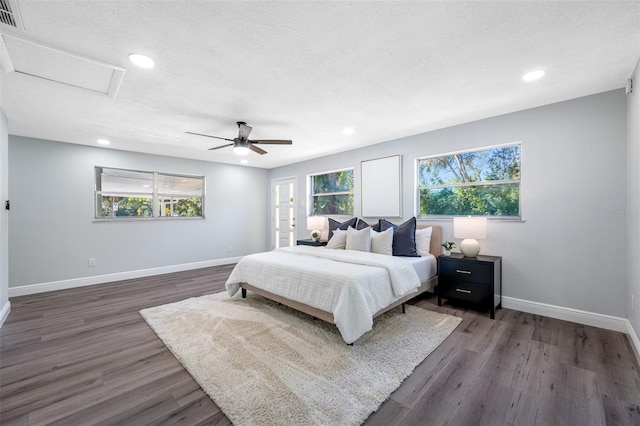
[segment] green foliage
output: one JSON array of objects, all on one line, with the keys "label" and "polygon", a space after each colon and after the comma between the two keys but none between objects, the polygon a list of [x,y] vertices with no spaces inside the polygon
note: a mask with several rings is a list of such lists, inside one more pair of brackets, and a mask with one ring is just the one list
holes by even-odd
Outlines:
[{"label": "green foliage", "polygon": [[111,207],[117,202],[117,211],[115,211],[115,217],[153,217],[152,201],[150,198],[130,197],[103,197],[102,202],[102,217],[107,218],[111,217]]},{"label": "green foliage", "polygon": [[354,177],[353,170],[345,170],[336,172],[313,176],[312,179],[312,194],[326,194],[340,192],[349,192],[353,193],[354,183]]},{"label": "green foliage", "polygon": [[[148,218],[153,217],[152,199],[139,197],[121,197],[103,196],[101,204],[101,218],[111,218],[111,211],[112,207],[116,202],[117,206],[116,217],[144,217]],[[178,199],[173,206],[173,216],[188,217],[195,217],[202,216],[202,199],[198,197]],[[164,215],[168,216],[170,212],[169,208],[165,208]]]},{"label": "green foliage", "polygon": [[520,179],[520,145],[511,146],[473,152],[456,154],[422,160],[419,162],[420,200],[420,215],[470,215],[493,216],[519,216],[520,188],[519,182],[508,182]]},{"label": "green foliage", "polygon": [[455,242],[445,242],[440,245],[447,250],[451,250],[454,246],[455,248]]},{"label": "green foliage", "polygon": [[313,176],[311,184],[313,202],[311,215],[321,215],[338,214],[351,215],[354,211],[354,200],[353,195],[354,181],[353,170],[344,170],[336,172]]},{"label": "green foliage", "polygon": [[173,211],[174,215],[185,217],[193,217],[202,216],[202,199],[198,197],[194,197],[192,198],[184,198],[179,200],[174,204]]}]

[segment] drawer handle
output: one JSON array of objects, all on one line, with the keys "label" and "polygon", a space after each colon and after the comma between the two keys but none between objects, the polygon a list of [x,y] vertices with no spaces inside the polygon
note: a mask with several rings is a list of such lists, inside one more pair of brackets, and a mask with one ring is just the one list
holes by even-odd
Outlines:
[{"label": "drawer handle", "polygon": [[469,294],[473,293],[471,292],[473,291],[469,290],[456,288],[456,291],[459,292]]},{"label": "drawer handle", "polygon": [[462,270],[458,270],[457,268],[456,272],[459,273],[463,274],[467,274],[469,275],[473,273],[470,271]]}]

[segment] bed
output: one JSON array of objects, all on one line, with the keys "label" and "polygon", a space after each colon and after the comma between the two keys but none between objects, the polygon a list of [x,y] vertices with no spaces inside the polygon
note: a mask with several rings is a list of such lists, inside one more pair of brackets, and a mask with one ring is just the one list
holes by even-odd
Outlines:
[{"label": "bed", "polygon": [[432,227],[428,255],[420,257],[393,256],[352,250],[334,250],[318,247],[300,246],[278,249],[268,252],[249,255],[239,261],[226,283],[227,292],[232,296],[240,290],[245,298],[247,290],[325,321],[336,325],[346,343],[351,344],[372,328],[374,318],[391,309],[401,306],[403,310],[405,302],[427,291],[432,291],[437,283],[437,267],[435,257],[441,252],[442,228],[436,225],[418,225],[418,229]]}]

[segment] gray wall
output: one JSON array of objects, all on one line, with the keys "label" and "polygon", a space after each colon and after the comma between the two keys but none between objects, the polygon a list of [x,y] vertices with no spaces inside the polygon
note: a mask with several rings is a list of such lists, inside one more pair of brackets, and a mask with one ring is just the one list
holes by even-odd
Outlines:
[{"label": "gray wall", "polygon": [[[640,80],[640,59],[633,74],[633,79],[636,86],[633,93],[627,96],[627,205],[626,218],[628,231],[627,242],[627,276],[628,282],[627,299],[627,315],[636,334],[640,336],[640,302],[636,299],[640,297],[640,88],[638,84]],[[634,298],[634,307],[630,304]]]},{"label": "gray wall", "polygon": [[[11,203],[11,226],[9,232],[9,286],[12,287],[176,265],[234,257],[267,249],[269,192],[268,171],[261,169],[143,154],[19,137],[9,135],[9,148]],[[94,169],[96,165],[111,167],[201,175],[206,177],[205,220],[185,220],[103,223],[93,221]],[[97,259],[97,267],[87,267],[90,256]]]},{"label": "gray wall", "polygon": [[[522,222],[491,221],[488,226],[488,239],[481,242],[483,254],[503,255],[504,296],[626,318],[626,278],[625,240],[626,218],[619,215],[626,207],[626,102],[624,90],[617,90],[425,133],[271,170],[270,179],[291,176],[297,176],[299,238],[309,237],[303,222],[307,211],[305,180],[308,174],[354,166],[356,182],[355,195],[356,215],[360,215],[360,161],[401,153],[403,162],[403,219],[392,219],[398,223],[413,216],[415,211],[414,188],[415,158],[424,156],[518,141],[522,142]],[[453,240],[452,221],[442,221],[445,240]]]},{"label": "gray wall", "polygon": [[[8,248],[8,237],[9,233],[8,228],[9,213],[5,210],[4,202],[9,199],[8,190],[8,123],[7,118],[4,113],[0,109],[0,312],[8,303],[8,285],[9,281],[8,274],[9,265],[8,258],[9,253]],[[0,325],[3,323],[2,318],[0,318]]]}]

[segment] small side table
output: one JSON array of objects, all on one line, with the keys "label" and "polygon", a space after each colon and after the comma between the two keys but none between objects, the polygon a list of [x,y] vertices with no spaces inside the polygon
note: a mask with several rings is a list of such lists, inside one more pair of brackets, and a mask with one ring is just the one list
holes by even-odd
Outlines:
[{"label": "small side table", "polygon": [[474,258],[469,258],[457,253],[453,253],[449,256],[440,255],[437,259],[438,271],[438,288],[437,292],[438,306],[441,306],[442,298],[469,302],[474,304],[480,309],[489,309],[491,319],[495,319],[495,310],[501,308],[502,284],[502,257],[481,255]]},{"label": "small side table", "polygon": [[301,240],[297,240],[297,245],[302,245],[318,247],[327,245],[327,241],[314,241],[310,239],[303,239]]}]

